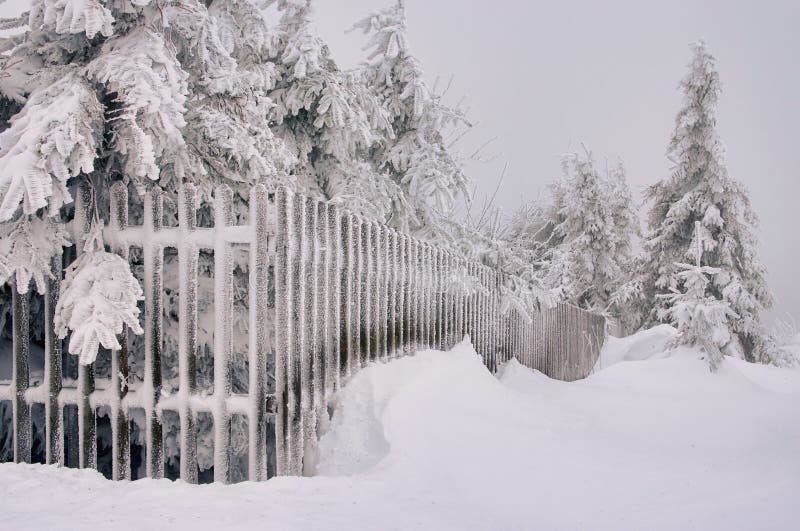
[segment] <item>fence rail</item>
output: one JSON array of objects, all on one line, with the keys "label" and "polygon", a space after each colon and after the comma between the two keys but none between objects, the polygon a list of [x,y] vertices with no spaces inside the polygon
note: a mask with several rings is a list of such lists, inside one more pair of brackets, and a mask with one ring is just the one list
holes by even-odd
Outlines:
[{"label": "fence rail", "polygon": [[[80,366],[76,382],[62,378],[62,342],[53,335],[53,316],[62,274],[62,256],[54,257],[45,299],[44,377],[40,385],[29,387],[30,297],[13,291],[12,381],[0,384],[0,400],[12,401],[14,462],[31,461],[31,405],[44,404],[45,462],[66,465],[65,439],[78,442],[80,468],[97,468],[96,423],[98,407],[110,410],[112,439],[112,479],[130,479],[130,413],[133,408],[144,410],[146,477],[161,478],[164,474],[163,412],[174,411],[180,418],[180,477],[187,482],[198,482],[196,421],[198,413],[212,414],[214,426],[214,481],[230,482],[230,415],[244,415],[248,420],[248,471],[250,480],[263,480],[273,475],[312,474],[315,469],[318,437],[328,427],[331,398],[347,379],[371,361],[384,361],[425,348],[447,349],[468,334],[490,371],[511,358],[560,380],[572,380],[587,377],[597,358],[606,327],[604,318],[564,304],[537,312],[530,321],[515,308],[503,310],[502,287],[512,280],[508,275],[329,204],[282,189],[270,194],[262,185],[250,190],[248,225],[234,225],[232,191],[224,186],[215,191],[213,229],[197,226],[197,191],[187,184],[179,192],[177,227],[163,227],[163,195],[155,188],[145,196],[143,225],[129,226],[127,189],[120,184],[111,187],[111,219],[104,236],[113,251],[126,258],[131,247],[141,247],[144,264],[144,380],[138,385],[130,384],[127,333],[119,335],[121,350],[112,352],[110,380],[96,383],[93,366]],[[246,394],[233,394],[231,381],[234,244],[249,247],[249,388]],[[211,396],[197,392],[198,311],[198,257],[201,250],[214,252],[214,387]],[[178,390],[167,397],[162,391],[164,248],[177,248],[179,276]],[[76,197],[76,215],[71,227],[77,244],[88,232],[90,189],[82,187]],[[65,431],[64,406],[78,407],[78,425]]]}]

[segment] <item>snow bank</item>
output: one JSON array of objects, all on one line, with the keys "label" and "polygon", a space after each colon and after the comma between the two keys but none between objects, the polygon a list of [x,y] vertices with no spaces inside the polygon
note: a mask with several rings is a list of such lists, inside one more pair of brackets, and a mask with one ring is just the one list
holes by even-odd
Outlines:
[{"label": "snow bank", "polygon": [[677,333],[674,327],[667,325],[660,325],[624,338],[607,337],[595,367],[595,371],[623,361],[640,361],[650,359],[667,357],[666,351],[669,343]]},{"label": "snow bank", "polygon": [[[257,527],[284,529],[591,529],[596,530],[659,529],[795,529],[800,516],[796,499],[800,484],[800,371],[753,365],[728,359],[716,374],[691,350],[636,363],[616,363],[580,382],[567,383],[552,380],[511,361],[497,378],[489,373],[468,344],[462,344],[448,353],[430,352],[366,368],[342,390],[331,428],[321,441],[320,478],[278,478],[263,484],[193,486],[148,480],[124,484],[104,482],[97,473],[36,466],[0,465],[0,512],[4,528],[132,529],[173,527],[179,529],[246,529]],[[629,351],[629,359],[652,358],[646,352]],[[652,344],[637,338],[643,349],[649,351]]]}]

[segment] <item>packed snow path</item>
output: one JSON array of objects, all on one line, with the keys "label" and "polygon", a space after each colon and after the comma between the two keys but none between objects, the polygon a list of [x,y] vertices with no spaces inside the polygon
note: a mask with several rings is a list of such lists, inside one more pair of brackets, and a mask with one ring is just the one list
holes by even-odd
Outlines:
[{"label": "packed snow path", "polygon": [[727,360],[716,375],[693,352],[666,357],[659,353],[665,334],[653,331],[648,336],[613,342],[600,360],[606,364],[623,359],[662,358],[611,364],[584,381],[568,383],[551,380],[513,362],[494,378],[467,344],[448,353],[430,352],[374,366],[358,374],[344,390],[332,428],[321,443],[320,478],[277,478],[261,484],[191,486],[167,481],[108,482],[95,472],[26,465],[0,464],[0,517],[3,528],[116,529],[158,529],[168,525],[185,529],[615,529],[796,529],[800,518],[800,372]]}]

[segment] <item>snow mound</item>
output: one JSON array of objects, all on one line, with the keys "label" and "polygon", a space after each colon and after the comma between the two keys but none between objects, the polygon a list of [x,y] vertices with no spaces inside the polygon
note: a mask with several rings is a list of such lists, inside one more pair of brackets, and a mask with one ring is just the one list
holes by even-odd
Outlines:
[{"label": "snow mound", "polygon": [[335,400],[335,413],[328,431],[320,440],[320,461],[316,471],[322,475],[348,475],[367,471],[390,455],[390,449],[403,448],[407,451],[414,446],[413,439],[418,437],[417,427],[411,428],[410,424],[423,422],[443,398],[439,390],[457,386],[461,390],[470,389],[477,395],[487,387],[497,387],[497,382],[485,368],[469,340],[465,339],[448,352],[430,350],[419,352],[414,356],[397,359],[387,363],[373,363],[354,376]]},{"label": "snow mound", "polygon": [[617,363],[627,361],[639,361],[662,358],[667,356],[668,345],[677,333],[676,329],[669,325],[661,325],[639,332],[624,338],[607,337],[595,367],[595,371]]}]

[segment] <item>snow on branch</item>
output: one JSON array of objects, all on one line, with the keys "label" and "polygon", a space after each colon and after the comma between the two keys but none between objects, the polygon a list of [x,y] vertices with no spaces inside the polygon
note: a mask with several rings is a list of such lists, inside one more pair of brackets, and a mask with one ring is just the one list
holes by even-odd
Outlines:
[{"label": "snow on branch", "polygon": [[106,85],[106,90],[115,96],[119,109],[111,119],[114,135],[114,144],[117,151],[126,156],[125,171],[139,187],[144,187],[145,179],[159,180],[161,165],[171,163],[176,177],[182,179],[185,162],[185,144],[181,129],[185,126],[184,112],[187,90],[187,76],[178,62],[173,48],[160,35],[147,28],[139,27],[122,37],[111,39],[104,44],[102,54],[87,66],[87,75],[98,82]]},{"label": "snow on branch", "polygon": [[0,285],[8,281],[16,274],[16,289],[21,294],[27,293],[32,278],[35,282],[38,293],[44,293],[46,288],[45,278],[52,278],[50,259],[59,252],[61,247],[71,245],[69,238],[62,224],[53,222],[50,218],[44,218],[23,216],[14,223],[0,224]]},{"label": "snow on branch", "polygon": [[11,119],[11,126],[0,134],[0,222],[12,219],[21,204],[24,214],[34,214],[38,209],[48,207],[52,215],[62,206],[73,201],[66,185],[69,178],[79,174],[92,172],[102,126],[102,108],[93,90],[71,70],[55,83],[34,91],[21,111]]},{"label": "snow on branch", "polygon": [[57,34],[70,34],[85,33],[89,40],[99,33],[105,37],[110,37],[113,32],[114,19],[110,10],[102,4],[106,3],[96,0],[45,0],[33,3],[31,17],[33,21],[40,17],[44,27],[52,28]]},{"label": "snow on branch", "polygon": [[81,364],[88,365],[95,361],[100,344],[107,349],[121,349],[116,336],[123,332],[123,326],[127,325],[131,331],[138,335],[143,333],[138,318],[140,312],[136,303],[143,299],[143,291],[130,269],[128,262],[119,256],[105,251],[102,238],[101,225],[95,221],[92,231],[86,242],[83,253],[66,271],[55,313],[54,326],[59,338],[65,338],[68,331],[72,331],[68,352],[78,356]]}]

